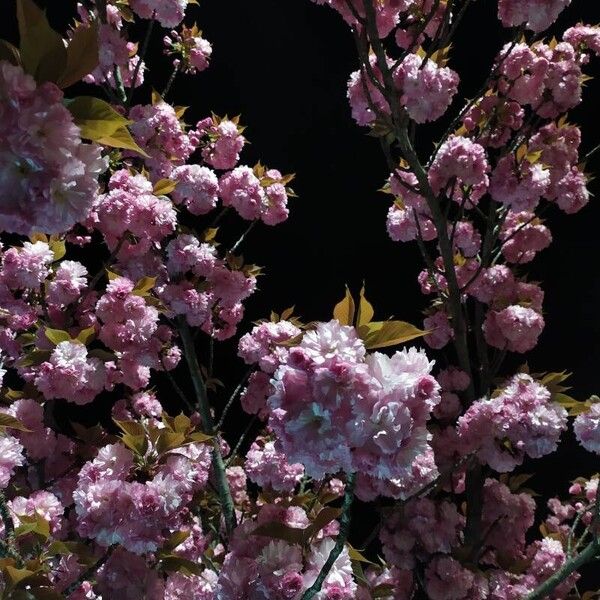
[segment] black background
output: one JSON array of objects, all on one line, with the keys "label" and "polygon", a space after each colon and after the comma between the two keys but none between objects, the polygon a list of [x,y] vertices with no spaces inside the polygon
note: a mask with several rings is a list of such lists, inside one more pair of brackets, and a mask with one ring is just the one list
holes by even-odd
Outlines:
[{"label": "black background", "polygon": [[[258,159],[284,172],[298,173],[292,185],[300,197],[291,201],[291,216],[285,224],[275,227],[260,226],[251,234],[243,250],[247,260],[266,266],[266,276],[259,279],[260,289],[247,303],[247,330],[249,322],[293,305],[304,320],[327,320],[346,283],[356,292],[364,281],[378,318],[392,316],[419,323],[426,300],[420,293],[415,279],[422,266],[416,245],[392,243],[385,232],[385,218],[391,197],[378,192],[387,174],[378,142],[352,121],[345,96],[348,74],[358,66],[350,30],[334,10],[303,0],[201,0],[201,6],[188,9],[188,26],[195,20],[214,48],[210,70],[198,75],[179,77],[168,100],[175,104],[191,106],[185,118],[191,124],[213,111],[220,115],[241,115],[250,144],[244,151],[242,163],[253,165]],[[530,279],[544,282],[546,328],[536,349],[526,357],[533,371],[572,371],[572,394],[580,400],[600,391],[600,323],[599,204],[593,197],[589,205],[573,217],[552,209],[547,220],[555,241],[532,265]],[[450,64],[462,77],[455,109],[482,84],[497,51],[510,35],[496,21],[496,2],[475,1],[456,38]],[[598,470],[596,458],[580,450],[569,434],[559,453],[535,463],[538,474],[530,485],[544,494],[566,493],[566,482],[578,475],[590,475]],[[569,120],[583,125],[583,154],[599,143],[600,83],[594,79],[586,84],[583,105],[570,113]],[[160,90],[170,75],[170,60],[162,55],[162,32],[155,29],[147,61],[150,69],[147,81]],[[574,0],[557,25],[556,32],[575,22],[600,23],[600,1]],[[234,343],[225,343],[217,352],[216,374],[232,389],[244,368],[235,356]],[[74,2],[48,0],[49,17],[55,28],[63,30],[72,14]],[[14,2],[2,0],[1,36],[16,41]],[[418,138],[419,149],[426,154],[449,119],[422,128]],[[136,92],[136,102],[149,103],[149,85]],[[586,165],[592,177],[600,166],[598,156]],[[239,414],[230,425],[231,434],[245,425]],[[591,76],[600,73],[600,60],[596,59],[587,70]],[[227,225],[242,230],[242,221],[233,219]],[[591,193],[598,195],[598,180],[590,182]],[[134,32],[133,40],[141,39],[143,29]],[[75,91],[85,93],[85,85]]]}]

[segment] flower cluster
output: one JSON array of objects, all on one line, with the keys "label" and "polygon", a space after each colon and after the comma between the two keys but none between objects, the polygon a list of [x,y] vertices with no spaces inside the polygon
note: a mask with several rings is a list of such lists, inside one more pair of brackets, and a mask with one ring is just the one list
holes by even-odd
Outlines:
[{"label": "flower cluster", "polygon": [[[221,378],[237,368],[219,361],[240,324],[262,269],[246,262],[237,250],[254,228],[286,221],[292,174],[239,161],[246,142],[239,118],[211,116],[188,126],[184,109],[168,102],[175,76],[207,70],[213,49],[196,26],[182,26],[189,0],[87,1],[63,40],[32,0],[19,0],[20,50],[3,41],[0,68],[0,180],[6,197],[0,214],[0,298],[0,595],[7,598],[261,600],[410,600],[422,593],[433,600],[517,600],[543,592],[554,600],[570,598],[582,564],[598,556],[598,476],[573,480],[567,499],[552,498],[537,537],[540,509],[519,465],[554,453],[571,415],[575,436],[585,450],[600,454],[600,404],[595,397],[581,403],[564,394],[566,373],[504,375],[504,354],[532,350],[544,327],[542,287],[529,281],[523,268],[553,241],[540,208],[575,213],[590,197],[580,155],[581,130],[564,115],[581,101],[585,68],[600,51],[600,28],[579,24],[550,42],[540,39],[570,0],[497,0],[501,24],[524,31],[500,51],[484,91],[456,115],[427,160],[422,160],[416,126],[443,118],[458,94],[459,75],[452,67],[452,43],[462,17],[447,0],[314,0],[334,8],[353,29],[361,61],[347,88],[353,118],[381,140],[391,173],[383,190],[395,196],[386,221],[392,241],[417,241],[426,266],[417,278],[422,292],[434,299],[424,312],[424,330],[394,319],[378,322],[363,289],[355,301],[349,289],[329,321],[303,323],[291,307],[255,323],[238,341],[237,352],[248,373],[223,403]],[[175,70],[160,94],[142,87],[152,30],[156,25]],[[351,504],[356,496],[371,531],[359,552],[350,545]],[[80,80],[102,88],[102,97],[64,98],[61,90]],[[249,416],[238,439],[224,426],[238,404]],[[418,337],[439,354],[439,361],[417,347],[396,347]],[[144,40],[132,41],[141,19],[151,21]],[[236,223],[244,232],[221,231]]]},{"label": "flower cluster", "polygon": [[208,68],[210,59],[212,52],[212,47],[210,43],[202,37],[201,33],[196,26],[189,28],[184,26],[180,33],[175,30],[172,31],[170,35],[163,38],[163,42],[165,46],[165,52],[170,55],[175,55],[176,57],[173,61],[174,67],[181,70],[186,73],[193,74],[200,72]]},{"label": "flower cluster", "polygon": [[[92,84],[104,84],[116,89],[120,85],[115,75],[118,69],[123,87],[139,87],[144,81],[145,66],[142,58],[136,53],[136,44],[128,40],[123,30],[124,26],[124,17],[116,5],[106,4],[106,22],[98,23],[98,65],[89,73],[84,76],[83,81]],[[91,10],[78,3],[77,7],[81,23],[79,27],[93,30],[99,18],[98,11]]]},{"label": "flower cluster", "polygon": [[561,432],[565,430],[567,414],[564,408],[552,401],[549,390],[526,374],[520,374],[513,377],[500,393],[491,398],[477,401],[458,419],[458,434],[467,452],[476,451],[479,459],[501,473],[510,471],[523,462],[525,455],[536,459],[555,451]]},{"label": "flower cluster", "polygon": [[[417,54],[408,54],[392,73],[401,104],[411,118],[418,123],[438,120],[448,109],[457,90],[459,79],[458,74],[448,67],[439,65],[430,58],[425,59]],[[359,125],[367,125],[381,115],[390,114],[390,107],[373,82],[361,70],[351,74],[348,86],[348,97],[350,101],[353,116]],[[380,67],[372,56],[370,68],[380,84],[382,79]],[[388,61],[388,68],[393,68],[392,61]]]},{"label": "flower cluster", "polygon": [[439,401],[439,386],[430,373],[432,365],[423,353],[415,350],[397,352],[391,357],[376,352],[365,357],[365,348],[353,329],[333,320],[305,333],[300,344],[290,349],[285,362],[276,371],[273,380],[274,391],[267,401],[270,412],[269,424],[289,459],[302,463],[308,475],[318,478],[339,472],[360,472],[358,495],[370,496],[373,488],[385,494],[397,497],[406,496],[409,489],[424,485],[434,468],[420,478],[413,473],[417,459],[427,453],[430,436],[425,426],[431,412]]},{"label": "flower cluster", "polygon": [[63,94],[55,84],[49,82],[39,85],[19,67],[0,61],[0,102],[2,106],[0,113],[0,143],[2,147],[0,154],[0,184],[5,191],[0,213],[0,226],[2,230],[26,235],[42,230],[48,233],[63,233],[88,216],[98,191],[98,177],[107,166],[102,158],[100,145],[81,142],[80,129],[74,124],[72,115],[62,103]]},{"label": "flower cluster", "polygon": [[153,478],[143,483],[136,481],[128,481],[133,471],[133,456],[127,448],[117,443],[100,449],[96,458],[82,467],[73,496],[78,523],[77,528],[81,536],[95,540],[100,546],[108,546],[117,543],[130,552],[140,554],[156,551],[165,540],[165,530],[176,531],[182,527],[188,512],[185,508],[192,495],[206,485],[210,460],[210,452],[207,446],[187,446],[184,456],[179,453],[168,456]]}]

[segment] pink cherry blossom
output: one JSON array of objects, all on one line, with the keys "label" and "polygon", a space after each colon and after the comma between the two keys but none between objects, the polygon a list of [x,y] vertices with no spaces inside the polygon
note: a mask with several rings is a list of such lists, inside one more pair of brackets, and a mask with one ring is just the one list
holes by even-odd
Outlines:
[{"label": "pink cherry blossom", "polygon": [[448,67],[439,67],[433,60],[429,59],[424,63],[423,59],[417,54],[409,54],[402,62],[394,73],[394,80],[401,93],[401,101],[411,118],[418,123],[437,120],[446,112],[457,90],[459,79],[458,74]]},{"label": "pink cherry blossom", "polygon": [[173,201],[179,204],[184,204],[189,211],[195,215],[200,215],[208,213],[216,206],[218,199],[219,185],[218,180],[213,171],[206,167],[197,165],[184,165],[175,168],[171,174],[171,178],[178,184],[172,194]]},{"label": "pink cherry blossom", "polygon": [[237,123],[226,118],[222,119],[207,118],[199,122],[196,129],[192,134],[202,146],[202,157],[209,165],[216,169],[233,169],[239,161],[239,155],[243,148],[246,141]]},{"label": "pink cherry blossom", "polygon": [[513,377],[499,395],[475,402],[458,421],[458,433],[466,448],[477,450],[480,460],[500,472],[509,472],[522,462],[525,455],[535,458],[539,458],[555,450],[562,431],[566,429],[566,409],[552,402],[549,390],[526,374],[520,374]]},{"label": "pink cherry blossom", "polygon": [[82,143],[79,130],[70,113],[62,103],[63,93],[50,81],[37,87],[32,77],[24,73],[21,68],[2,60],[0,64],[0,143],[0,184],[5,191],[0,213],[0,225],[4,231],[26,234],[36,232],[63,233],[88,216],[98,191],[97,179],[106,167],[106,161],[101,158],[99,145]]},{"label": "pink cherry blossom", "polygon": [[178,26],[184,18],[185,11],[187,4],[187,0],[131,0],[131,9],[140,17],[146,19],[155,19],[164,27],[172,28]]},{"label": "pink cherry blossom", "polygon": [[498,15],[501,20],[503,25],[507,27],[514,27],[525,24],[527,28],[537,33],[546,29],[557,19],[559,15],[571,2],[571,0],[499,0],[498,7]]},{"label": "pink cherry blossom", "polygon": [[574,420],[573,428],[579,442],[585,449],[591,452],[600,453],[600,404],[598,403],[592,405],[588,411],[581,414]]},{"label": "pink cherry blossom", "polygon": [[58,344],[52,352],[48,361],[41,364],[37,370],[34,381],[36,386],[47,399],[58,398],[64,398],[78,404],[85,404],[91,402],[104,387],[106,383],[106,375],[104,364],[97,358],[89,356],[85,345],[79,342],[63,341]]}]

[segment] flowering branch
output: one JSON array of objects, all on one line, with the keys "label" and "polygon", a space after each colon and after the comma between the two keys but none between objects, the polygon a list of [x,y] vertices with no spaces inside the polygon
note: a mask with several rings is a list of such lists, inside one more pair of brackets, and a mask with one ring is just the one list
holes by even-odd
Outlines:
[{"label": "flowering branch", "polygon": [[565,562],[561,568],[532,592],[526,596],[524,600],[541,600],[549,595],[563,582],[573,573],[577,571],[582,567],[589,563],[600,555],[600,544],[597,537],[581,552],[576,556]]},{"label": "flowering branch", "polygon": [[248,369],[247,371],[237,386],[234,390],[227,402],[222,412],[216,425],[216,429],[219,430],[223,425],[229,410],[240,393],[243,387],[254,370],[253,366],[252,368]]},{"label": "flowering branch", "polygon": [[[198,361],[191,332],[184,318],[178,318],[179,331],[183,346],[183,352],[187,362],[196,395],[198,408],[202,421],[204,432],[209,435],[216,436],[218,432],[216,432],[210,409],[206,388]],[[225,466],[220,449],[217,437],[213,441],[213,466],[215,474],[217,488],[223,511],[227,534],[230,535],[236,525],[235,509],[225,470]]]},{"label": "flowering branch", "polygon": [[168,80],[161,94],[161,96],[164,100],[168,94],[180,70],[180,65],[178,62],[174,67]]},{"label": "flowering branch", "polygon": [[14,558],[19,565],[22,561],[21,557],[16,548],[15,541],[14,523],[8,507],[4,493],[0,490],[0,517],[4,525],[6,541],[0,545],[0,554]]},{"label": "flowering branch", "polygon": [[138,55],[138,59],[133,74],[131,87],[129,96],[127,98],[127,107],[129,108],[132,101],[137,80],[142,63],[147,53],[148,48],[154,25],[155,10],[150,20],[149,20],[145,35],[143,40],[141,49]]},{"label": "flowering branch", "polygon": [[345,493],[340,520],[340,525],[339,532],[334,546],[322,567],[314,583],[302,595],[301,600],[310,600],[318,594],[331,569],[340,555],[345,545],[349,532],[351,520],[351,516],[350,512],[354,497],[354,490],[356,479],[356,473],[350,473],[347,477]]},{"label": "flowering branch", "polygon": [[64,590],[64,596],[67,597],[78,589],[83,583],[91,578],[98,573],[98,571],[106,562],[110,557],[116,548],[116,545],[111,545],[106,551],[97,561],[92,564],[84,571],[81,574],[75,581]]}]

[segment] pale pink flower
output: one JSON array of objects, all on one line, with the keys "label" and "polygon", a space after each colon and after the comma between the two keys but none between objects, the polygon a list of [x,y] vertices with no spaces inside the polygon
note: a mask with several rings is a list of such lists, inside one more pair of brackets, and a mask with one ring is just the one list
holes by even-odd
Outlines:
[{"label": "pale pink flower", "polygon": [[239,160],[239,155],[243,148],[246,140],[242,135],[240,129],[237,124],[230,120],[226,119],[221,119],[217,122],[209,117],[197,123],[197,130],[192,134],[203,142],[202,157],[213,168],[222,170],[234,168]]},{"label": "pale pink flower", "polygon": [[84,220],[90,212],[98,191],[98,177],[106,169],[106,162],[101,156],[101,146],[82,143],[79,130],[67,108],[62,104],[63,94],[55,84],[48,82],[37,87],[31,76],[25,74],[21,68],[2,60],[0,68],[0,187],[4,190],[0,213],[0,229],[27,235],[34,232],[57,233],[66,232],[76,223]]},{"label": "pale pink flower", "polygon": [[10,435],[2,434],[0,437],[0,490],[7,487],[16,467],[21,466],[24,462],[23,447],[16,438]]},{"label": "pale pink flower", "polygon": [[104,364],[98,358],[89,357],[86,346],[79,342],[63,341],[58,344],[52,352],[48,361],[41,364],[36,370],[34,382],[37,387],[47,399],[58,398],[63,398],[78,404],[85,404],[90,402],[103,390],[106,383],[106,374]]},{"label": "pale pink flower", "polygon": [[512,378],[501,392],[491,398],[477,401],[459,419],[457,429],[466,452],[477,451],[480,460],[500,472],[509,472],[521,463],[526,455],[532,458],[539,458],[552,452],[556,449],[561,434],[566,428],[567,413],[561,406],[551,401],[551,395],[548,389],[525,374],[518,374]]},{"label": "pale pink flower", "polygon": [[600,453],[600,402],[592,405],[588,411],[577,416],[573,424],[573,428],[578,441],[588,452]]},{"label": "pale pink flower", "polygon": [[424,64],[423,58],[416,54],[409,54],[402,62],[394,73],[394,81],[401,94],[400,100],[406,108],[409,115],[415,122],[420,123],[437,120],[446,112],[457,90],[459,79],[458,74],[448,67],[439,67],[431,58]]},{"label": "pale pink flower", "polygon": [[54,259],[54,255],[47,242],[37,241],[35,243],[25,242],[21,248],[11,246],[2,256],[2,260],[0,276],[10,289],[30,289],[37,290],[50,273],[50,266]]},{"label": "pale pink flower", "polygon": [[275,449],[274,442],[258,438],[247,452],[244,469],[250,479],[262,487],[271,488],[277,492],[292,493],[295,487],[299,482],[304,472],[303,466],[297,463],[291,464],[286,460],[286,456]]},{"label": "pale pink flower", "polygon": [[140,17],[144,19],[156,19],[164,28],[173,28],[178,26],[184,18],[187,0],[130,0],[131,9]]},{"label": "pale pink flower", "polygon": [[178,184],[171,194],[174,201],[178,204],[184,204],[189,211],[195,215],[201,215],[210,212],[216,205],[218,200],[219,184],[217,177],[213,171],[206,167],[193,164],[176,167],[172,172],[171,177]]},{"label": "pale pink flower", "polygon": [[87,277],[88,273],[86,267],[77,261],[63,260],[56,270],[52,281],[47,283],[47,299],[49,303],[59,307],[63,307],[77,300],[87,285]]},{"label": "pale pink flower", "polygon": [[571,2],[571,0],[499,0],[498,7],[498,16],[505,27],[516,27],[523,24],[529,29],[537,33],[545,30],[557,19],[560,14]]}]

